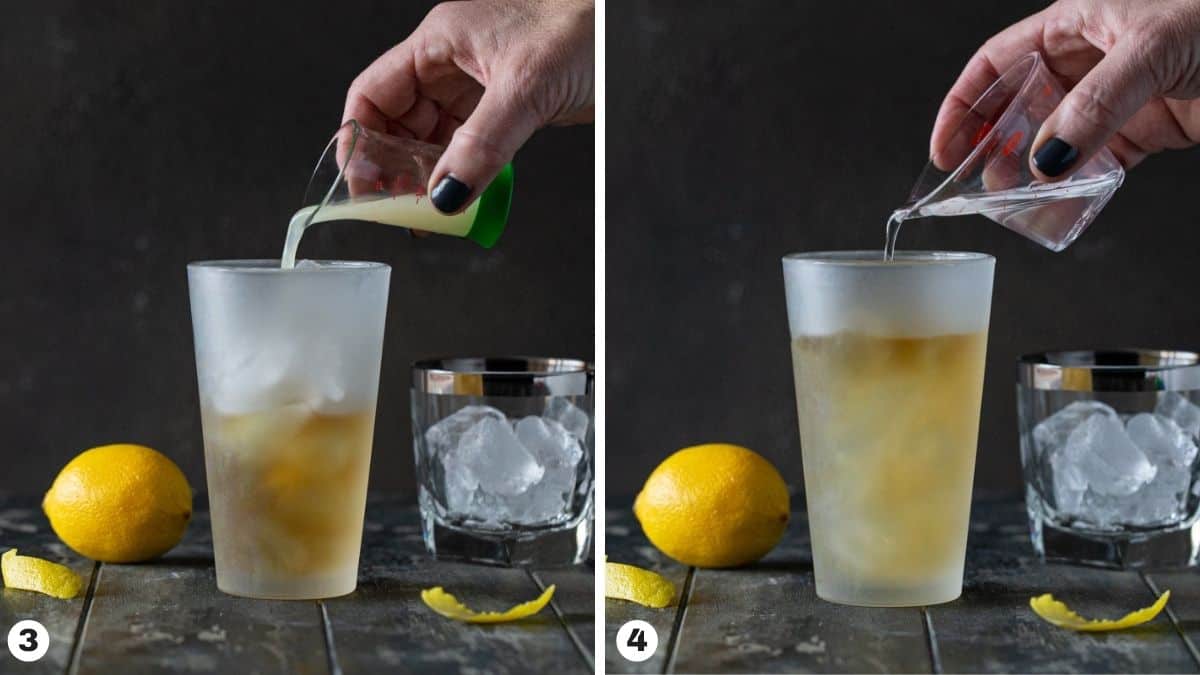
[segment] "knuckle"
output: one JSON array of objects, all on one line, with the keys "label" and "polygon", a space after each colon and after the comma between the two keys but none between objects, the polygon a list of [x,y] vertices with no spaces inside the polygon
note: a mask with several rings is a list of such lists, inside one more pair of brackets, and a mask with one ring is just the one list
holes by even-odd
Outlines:
[{"label": "knuckle", "polygon": [[1095,127],[1103,129],[1117,129],[1120,125],[1121,119],[1119,114],[1109,102],[1109,94],[1097,85],[1080,85],[1073,90],[1066,100],[1070,111],[1084,121]]},{"label": "knuckle", "polygon": [[1191,53],[1195,37],[1200,28],[1195,21],[1186,18],[1175,8],[1142,23],[1135,32],[1138,55],[1150,68],[1160,87],[1169,86],[1169,80],[1175,79],[1175,70],[1181,56]]},{"label": "knuckle", "polygon": [[543,58],[535,54],[525,53],[519,55],[510,62],[504,81],[505,92],[508,97],[519,102],[526,102],[542,84],[546,70],[542,64]]},{"label": "knuckle", "polygon": [[442,23],[452,24],[458,18],[462,8],[462,3],[458,1],[442,2],[432,7],[426,15],[424,22],[433,24]]},{"label": "knuckle", "polygon": [[549,121],[561,97],[557,92],[558,84],[570,70],[560,67],[554,55],[541,52],[523,51],[507,61],[505,76],[498,84],[512,107],[525,114],[534,117],[539,125]]},{"label": "knuckle", "polygon": [[492,168],[498,168],[504,165],[509,159],[510,153],[494,138],[490,135],[479,131],[465,124],[454,132],[454,142],[465,155],[473,157],[482,165]]},{"label": "knuckle", "polygon": [[347,91],[347,99],[353,103],[357,103],[365,97],[366,84],[364,76],[366,75],[365,71],[361,73],[352,80]]}]

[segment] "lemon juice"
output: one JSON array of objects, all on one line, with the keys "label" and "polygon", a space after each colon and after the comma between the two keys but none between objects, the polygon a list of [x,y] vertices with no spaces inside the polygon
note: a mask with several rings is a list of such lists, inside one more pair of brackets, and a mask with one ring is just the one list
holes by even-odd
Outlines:
[{"label": "lemon juice", "polygon": [[401,194],[357,200],[352,200],[323,206],[313,205],[298,210],[289,221],[280,267],[287,269],[294,267],[299,244],[306,229],[314,224],[343,220],[359,220],[461,237],[467,236],[475,221],[482,200],[476,200],[463,212],[452,215],[443,214],[431,205],[423,194]]}]

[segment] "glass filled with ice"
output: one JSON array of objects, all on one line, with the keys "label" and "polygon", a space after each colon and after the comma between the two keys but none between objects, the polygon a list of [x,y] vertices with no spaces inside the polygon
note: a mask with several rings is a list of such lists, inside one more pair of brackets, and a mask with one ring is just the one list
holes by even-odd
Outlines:
[{"label": "glass filled with ice", "polygon": [[792,254],[783,259],[808,515],[817,596],[830,602],[872,606],[912,606],[948,602],[961,594],[981,399],[995,258],[975,253],[899,252],[888,262],[876,250]]},{"label": "glass filled with ice", "polygon": [[590,556],[593,525],[593,397],[594,375],[592,364],[575,359],[514,357],[431,359],[413,364],[412,403],[415,460],[425,547],[436,557],[515,566],[553,566],[580,563]]},{"label": "glass filled with ice", "polygon": [[296,269],[280,269],[278,260],[192,262],[188,272],[217,582],[222,592],[255,598],[308,599],[345,595],[355,590],[373,435],[390,270],[384,263],[303,261]]},{"label": "glass filled with ice", "polygon": [[1044,559],[1120,568],[1175,567],[1195,564],[1200,549],[1198,455],[1200,440],[1200,357],[1194,352],[1138,349],[1045,352],[1023,356],[1018,363],[1018,414],[1022,462],[1033,547]]}]

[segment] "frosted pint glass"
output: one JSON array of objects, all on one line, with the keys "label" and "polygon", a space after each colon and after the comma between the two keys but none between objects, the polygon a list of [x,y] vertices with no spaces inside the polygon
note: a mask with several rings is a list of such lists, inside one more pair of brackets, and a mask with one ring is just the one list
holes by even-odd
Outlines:
[{"label": "frosted pint glass", "polygon": [[385,264],[352,262],[304,263],[295,269],[281,270],[277,260],[191,263],[188,272],[217,582],[222,592],[255,598],[310,599],[344,595],[355,590],[372,443],[390,268]]},{"label": "frosted pint glass", "polygon": [[961,594],[981,399],[994,264],[993,257],[974,253],[902,252],[889,263],[875,250],[791,254],[783,262],[807,503],[817,596],[830,602],[872,606],[916,606],[951,601]]}]

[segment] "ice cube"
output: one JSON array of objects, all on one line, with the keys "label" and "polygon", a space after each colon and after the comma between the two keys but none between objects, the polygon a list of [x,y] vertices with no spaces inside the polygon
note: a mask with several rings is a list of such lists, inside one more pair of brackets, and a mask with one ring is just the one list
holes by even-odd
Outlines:
[{"label": "ice cube", "polygon": [[537,459],[539,463],[546,467],[575,469],[583,454],[578,437],[569,432],[564,426],[553,420],[535,416],[527,416],[518,421],[515,426],[516,436],[521,442]]},{"label": "ice cube", "polygon": [[590,419],[586,412],[565,398],[555,397],[550,400],[543,414],[544,419],[555,421],[581,442],[585,441]]},{"label": "ice cube", "polygon": [[320,269],[322,265],[314,260],[304,259],[295,264],[294,269],[306,270],[311,269]]},{"label": "ice cube", "polygon": [[240,346],[241,357],[229,359],[215,381],[213,404],[218,411],[228,414],[248,413],[290,404],[302,403],[320,411],[336,411],[346,402],[345,370],[341,352],[336,345],[313,338],[280,339],[276,340],[262,338]]},{"label": "ice cube", "polygon": [[275,404],[295,402],[295,396],[287,396],[294,387],[288,376],[293,367],[295,345],[281,345],[275,350],[256,349],[254,345],[240,345],[242,353],[241,358],[230,359],[215,377],[212,404],[222,414],[235,414],[253,412]]},{"label": "ice cube", "polygon": [[488,416],[480,420],[464,433],[452,454],[455,462],[461,463],[478,484],[480,490],[499,497],[512,497],[523,493],[542,478],[545,470],[530,451],[521,443],[508,421]]},{"label": "ice cube", "polygon": [[573,501],[576,477],[574,469],[552,468],[547,469],[542,479],[511,505],[514,523],[527,524],[547,523],[566,519],[570,514]]},{"label": "ice cube", "polygon": [[469,515],[475,511],[475,495],[478,488],[478,483],[471,472],[451,453],[442,457],[442,463],[445,486],[445,505],[449,511],[460,514]]},{"label": "ice cube", "polygon": [[1164,392],[1160,395],[1154,412],[1169,418],[1193,438],[1200,438],[1200,408],[1186,396],[1177,392]]},{"label": "ice cube", "polygon": [[518,421],[515,427],[517,437],[545,468],[542,478],[523,495],[517,498],[509,505],[513,521],[522,524],[546,523],[564,519],[570,514],[578,472],[578,466],[583,457],[583,451],[578,438],[569,432],[564,426],[553,420],[535,416],[528,416]]},{"label": "ice cube", "polygon": [[1169,417],[1153,413],[1141,413],[1131,417],[1126,424],[1126,430],[1130,438],[1144,453],[1155,469],[1154,479],[1127,496],[1090,495],[1088,499],[1088,520],[1101,527],[1140,526],[1158,526],[1178,523],[1186,514],[1188,495],[1192,485],[1192,465],[1197,455],[1197,447],[1193,439]]},{"label": "ice cube", "polygon": [[1185,516],[1191,476],[1191,470],[1168,466],[1157,471],[1154,479],[1130,495],[1117,497],[1088,492],[1084,520],[1093,525],[1108,529],[1130,526],[1142,527],[1167,525],[1180,522]]},{"label": "ice cube", "polygon": [[1060,448],[1051,455],[1050,462],[1052,481],[1052,488],[1056,510],[1063,514],[1077,516],[1082,514],[1083,499],[1087,489],[1087,482],[1083,474],[1079,463],[1074,461]]},{"label": "ice cube", "polygon": [[1034,427],[1033,434],[1040,457],[1049,457],[1064,447],[1071,432],[1095,413],[1116,418],[1118,414],[1109,406],[1099,401],[1085,400],[1073,402],[1040,422]]},{"label": "ice cube", "polygon": [[1131,494],[1153,479],[1157,471],[1143,452],[1130,438],[1117,416],[1101,412],[1093,414],[1071,432],[1062,451],[1063,457],[1059,462],[1060,468],[1071,470],[1077,469],[1091,491],[1108,496],[1123,496]]},{"label": "ice cube", "polygon": [[1189,489],[1191,485],[1191,469],[1171,465],[1167,465],[1159,469],[1155,479],[1134,495],[1130,516],[1127,522],[1134,525],[1146,525],[1175,523],[1183,519],[1186,513]]},{"label": "ice cube", "polygon": [[307,390],[305,397],[319,410],[332,411],[339,408],[348,397],[344,379],[347,371],[343,363],[343,356],[337,345],[331,342],[319,341],[314,339],[302,353],[303,357],[296,360],[294,372],[299,386]]},{"label": "ice cube", "polygon": [[457,446],[463,434],[482,419],[489,418],[500,420],[506,419],[503,412],[491,406],[479,405],[468,405],[430,426],[425,432],[426,452],[431,462],[447,456]]},{"label": "ice cube", "polygon": [[1140,448],[1159,471],[1172,468],[1188,468],[1197,456],[1197,447],[1193,439],[1170,418],[1159,414],[1143,413],[1131,417],[1125,426],[1131,440]]}]

